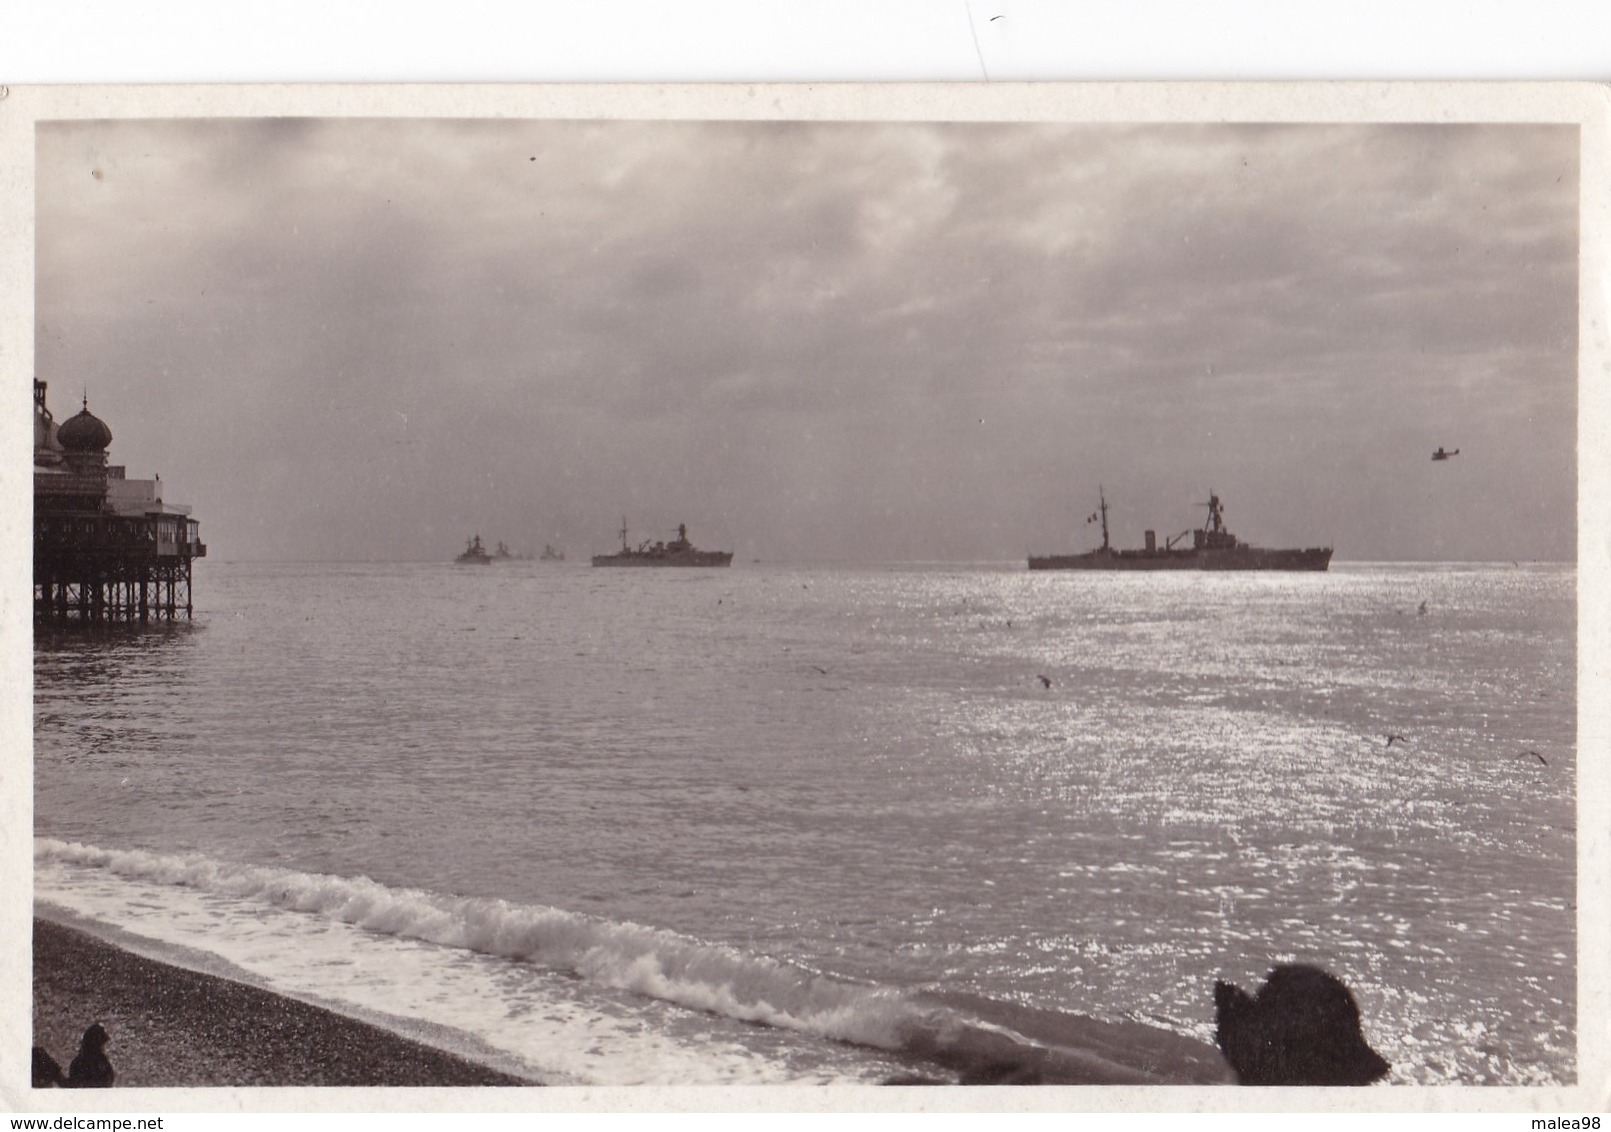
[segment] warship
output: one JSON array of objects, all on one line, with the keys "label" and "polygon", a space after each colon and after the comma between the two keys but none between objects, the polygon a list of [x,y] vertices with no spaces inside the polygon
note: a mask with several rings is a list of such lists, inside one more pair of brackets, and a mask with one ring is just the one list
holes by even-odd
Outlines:
[{"label": "warship", "polygon": [[459,564],[477,564],[486,565],[491,564],[493,558],[485,549],[478,534],[468,541],[466,550],[455,558],[455,562]]},{"label": "warship", "polygon": [[[1101,520],[1102,546],[1093,550],[1073,555],[1029,556],[1029,570],[1215,570],[1238,571],[1263,570],[1298,571],[1326,571],[1333,552],[1331,547],[1296,549],[1262,549],[1244,544],[1224,526],[1222,504],[1216,493],[1209,493],[1205,526],[1175,535],[1159,547],[1154,530],[1146,530],[1144,548],[1119,550],[1110,546],[1105,495],[1099,487],[1099,510],[1086,522]],[[1177,546],[1189,533],[1192,537],[1191,546]]]},{"label": "warship", "polygon": [[728,567],[733,556],[731,551],[705,551],[696,549],[688,540],[686,524],[679,524],[677,538],[671,542],[640,543],[635,549],[627,543],[627,528],[624,519],[621,529],[622,548],[619,553],[608,555],[594,555],[591,560],[593,566],[702,567]]}]

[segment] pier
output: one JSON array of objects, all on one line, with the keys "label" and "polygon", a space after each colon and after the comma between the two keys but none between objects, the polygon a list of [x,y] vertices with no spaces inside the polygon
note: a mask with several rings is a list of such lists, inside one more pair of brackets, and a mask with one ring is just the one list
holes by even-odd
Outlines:
[{"label": "pier", "polygon": [[113,437],[109,426],[88,411],[87,395],[81,412],[58,426],[46,402],[47,383],[34,380],[34,613],[36,622],[146,624],[192,617],[192,562],[207,553],[189,506],[164,502],[160,477],[149,480],[128,479],[124,467],[107,464],[107,451]]}]

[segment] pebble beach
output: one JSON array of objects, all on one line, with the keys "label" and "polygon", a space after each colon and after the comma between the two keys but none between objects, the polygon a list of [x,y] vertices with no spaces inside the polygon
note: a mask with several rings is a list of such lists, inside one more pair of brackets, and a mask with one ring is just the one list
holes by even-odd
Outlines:
[{"label": "pebble beach", "polygon": [[136,956],[76,929],[35,917],[33,931],[33,1044],[45,1047],[66,1072],[86,1026],[98,1020],[112,1036],[106,1052],[116,1069],[115,1087],[336,1086],[512,1086],[538,1084],[478,1064],[364,1022],[247,985]]}]

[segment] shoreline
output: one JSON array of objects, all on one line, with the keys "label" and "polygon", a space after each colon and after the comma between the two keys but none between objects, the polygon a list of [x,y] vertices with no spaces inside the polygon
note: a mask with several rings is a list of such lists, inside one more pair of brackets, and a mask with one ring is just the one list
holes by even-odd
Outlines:
[{"label": "shoreline", "polygon": [[138,956],[83,931],[34,916],[32,946],[32,1044],[44,1047],[66,1072],[87,1026],[98,1020],[112,1036],[106,1052],[116,1070],[116,1087],[406,1086],[414,1087],[535,1086],[541,1082],[520,1078],[357,1019],[241,983]]}]

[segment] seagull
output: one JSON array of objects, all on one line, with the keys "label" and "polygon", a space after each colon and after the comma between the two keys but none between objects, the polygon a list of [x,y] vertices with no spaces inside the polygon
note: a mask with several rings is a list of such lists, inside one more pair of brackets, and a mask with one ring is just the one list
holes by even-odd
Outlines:
[{"label": "seagull", "polygon": [[820,674],[826,675],[829,671],[825,668],[814,664],[810,666]]},{"label": "seagull", "polygon": [[1049,689],[1052,684],[1050,678],[1042,674],[1038,674],[1037,678],[1045,689]]},{"label": "seagull", "polygon": [[1535,750],[1530,749],[1523,752],[1520,757],[1531,756],[1537,759],[1543,765],[1549,765],[1542,755]]},{"label": "seagull", "polygon": [[1426,615],[1428,612],[1428,602],[1423,600],[1418,607],[1418,615]]},{"label": "seagull", "polygon": [[1402,735],[1394,734],[1388,734],[1386,737],[1386,746],[1390,748],[1394,742],[1408,743]]}]

